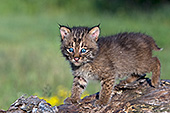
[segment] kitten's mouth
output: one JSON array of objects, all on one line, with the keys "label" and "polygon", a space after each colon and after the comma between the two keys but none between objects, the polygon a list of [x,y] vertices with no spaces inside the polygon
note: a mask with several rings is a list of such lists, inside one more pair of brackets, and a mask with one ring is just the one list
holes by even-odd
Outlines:
[{"label": "kitten's mouth", "polygon": [[75,66],[80,66],[82,63],[79,58],[79,60],[77,60],[73,59],[72,62]]},{"label": "kitten's mouth", "polygon": [[80,66],[82,64],[79,62],[74,62],[75,67],[76,66]]},{"label": "kitten's mouth", "polygon": [[73,62],[75,66],[79,66],[83,63],[80,61],[75,61]]}]

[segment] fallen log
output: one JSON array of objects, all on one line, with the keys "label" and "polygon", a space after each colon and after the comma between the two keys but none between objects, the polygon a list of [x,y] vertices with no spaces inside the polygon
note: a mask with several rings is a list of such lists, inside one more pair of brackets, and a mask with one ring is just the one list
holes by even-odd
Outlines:
[{"label": "fallen log", "polygon": [[56,106],[53,107],[43,99],[40,99],[36,96],[31,96],[27,98],[23,96],[18,99],[11,105],[7,111],[0,110],[0,112],[5,113],[13,113],[17,112],[22,113],[28,112],[37,113],[41,112],[52,113],[122,113],[126,112],[127,113],[134,112],[138,113],[139,112],[150,112],[148,113],[157,112],[161,112],[165,113],[170,112],[170,80],[161,80],[161,82],[160,87],[156,88],[152,87],[149,78],[142,78],[140,79],[134,83],[128,85],[128,84],[123,85],[119,84],[115,86],[115,90],[116,90],[113,95],[110,103],[106,106],[100,108],[94,106],[94,103],[99,96],[99,93],[93,94],[82,99],[80,103],[76,104],[64,104],[56,107]]}]

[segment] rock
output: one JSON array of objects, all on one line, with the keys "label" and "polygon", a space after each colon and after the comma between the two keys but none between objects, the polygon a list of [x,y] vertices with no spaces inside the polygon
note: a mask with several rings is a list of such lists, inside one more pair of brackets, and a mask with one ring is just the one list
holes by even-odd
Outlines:
[{"label": "rock", "polygon": [[0,110],[0,113],[24,113],[28,112],[37,113],[67,113],[111,113],[115,112],[117,113],[134,112],[138,113],[139,112],[144,112],[148,113],[157,112],[161,112],[165,113],[170,112],[170,80],[161,80],[161,84],[159,88],[155,88],[150,85],[150,79],[146,78],[142,78],[140,79],[134,83],[130,84],[118,84],[115,88],[116,91],[113,94],[111,102],[106,106],[100,107],[102,108],[94,107],[94,103],[97,98],[98,100],[99,94],[100,93],[93,94],[82,99],[80,103],[76,104],[64,104],[57,107],[55,106],[53,107],[43,99],[40,99],[36,96],[31,96],[27,98],[26,99],[23,95],[13,103],[7,111]]},{"label": "rock", "polygon": [[7,113],[57,113],[58,111],[57,107],[55,106],[53,107],[48,103],[44,100],[42,99],[40,99],[36,96],[31,96],[27,98],[26,98],[23,96],[22,96],[14,102],[6,112]]}]

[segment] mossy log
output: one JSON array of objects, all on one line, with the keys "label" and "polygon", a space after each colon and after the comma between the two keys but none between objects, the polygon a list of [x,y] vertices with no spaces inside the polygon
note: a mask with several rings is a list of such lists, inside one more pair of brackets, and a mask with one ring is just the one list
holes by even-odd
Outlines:
[{"label": "mossy log", "polygon": [[142,78],[140,79],[134,83],[129,85],[120,85],[120,84],[115,87],[115,93],[113,94],[111,102],[106,106],[100,108],[98,107],[94,107],[94,103],[97,98],[98,100],[99,93],[94,94],[86,97],[82,99],[80,103],[76,104],[64,104],[56,107],[56,106],[53,107],[48,103],[42,99],[39,99],[39,98],[35,96],[31,96],[27,98],[23,97],[23,96],[18,99],[11,105],[7,111],[0,110],[0,112],[5,113],[13,113],[17,112],[22,113],[28,112],[37,113],[45,112],[48,113],[125,113],[123,112],[129,113],[134,112],[138,113],[141,112],[148,113],[157,112],[161,112],[165,113],[170,112],[170,80],[161,80],[161,82],[160,87],[156,88],[152,87],[150,84],[150,79],[146,78]]}]

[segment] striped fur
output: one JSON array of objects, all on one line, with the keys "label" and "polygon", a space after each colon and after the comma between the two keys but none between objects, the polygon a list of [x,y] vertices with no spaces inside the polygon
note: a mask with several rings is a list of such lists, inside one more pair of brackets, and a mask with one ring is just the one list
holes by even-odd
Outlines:
[{"label": "striped fur", "polygon": [[155,51],[161,50],[156,44],[152,37],[141,33],[120,33],[116,35],[105,37],[98,38],[99,36],[100,30],[99,26],[95,26],[91,28],[85,27],[76,27],[70,28],[66,26],[60,26],[61,40],[61,49],[63,56],[71,63],[72,70],[74,77],[72,89],[72,95],[65,100],[65,103],[77,103],[80,101],[80,97],[87,85],[89,80],[99,80],[101,83],[101,90],[99,95],[99,99],[95,103],[96,106],[100,106],[107,105],[110,101],[115,84],[115,79],[120,78],[126,77],[128,78],[120,83],[124,84],[133,82],[142,76],[143,74],[152,72],[152,77],[151,82],[152,86],[157,87],[159,86],[160,74],[160,70],[161,66],[158,57],[152,57],[152,50],[157,50]]}]

